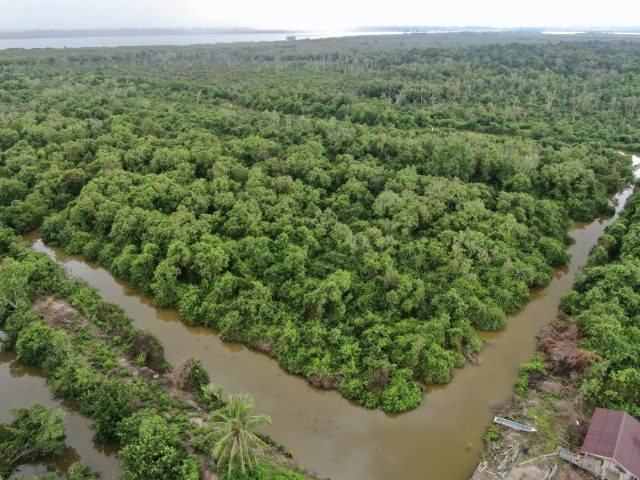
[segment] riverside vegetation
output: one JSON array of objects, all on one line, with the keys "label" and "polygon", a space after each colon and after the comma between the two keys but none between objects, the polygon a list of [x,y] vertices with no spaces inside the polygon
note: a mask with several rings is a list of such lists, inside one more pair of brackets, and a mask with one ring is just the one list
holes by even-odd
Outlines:
[{"label": "riverside vegetation", "polygon": [[[227,405],[223,402],[222,391],[209,382],[209,376],[198,361],[189,359],[173,368],[164,360],[162,347],[151,333],[134,329],[130,319],[116,306],[104,303],[94,289],[81,282],[68,278],[64,269],[44,254],[33,251],[7,228],[2,226],[0,233],[0,326],[5,333],[4,348],[15,349],[19,362],[42,367],[55,396],[74,402],[84,414],[93,419],[94,441],[120,443],[119,457],[124,470],[123,480],[165,479],[170,480],[197,480],[203,471],[216,470],[226,478],[266,478],[300,480],[306,478],[288,458],[286,453],[269,439],[252,432],[255,428],[269,421],[268,417],[251,414],[252,400],[247,396],[230,396]],[[64,448],[64,429],[61,412],[36,404],[14,411],[15,421],[10,424],[0,424],[0,475],[8,475],[16,466],[60,455]],[[77,463],[67,473],[67,480],[93,479],[98,476],[85,465]],[[257,450],[264,454],[256,457]]]},{"label": "riverside vegetation", "polygon": [[612,211],[606,198],[632,179],[630,161],[612,149],[640,147],[637,42],[598,36],[583,41],[553,42],[534,37],[518,44],[508,35],[487,37],[497,43],[483,44],[483,36],[446,36],[447,44],[437,46],[428,34],[405,37],[342,39],[234,46],[98,49],[0,52],[0,221],[20,233],[42,226],[44,240],[99,262],[164,306],[177,306],[185,322],[213,327],[227,340],[238,341],[272,355],[285,369],[368,407],[399,413],[421,404],[423,383],[448,383],[457,368],[482,347],[477,331],[503,329],[506,315],[519,309],[529,298],[529,290],[550,281],[553,267],[565,264],[570,220],[589,220]]},{"label": "riverside vegetation", "polygon": [[[631,99],[637,80],[626,85],[633,43],[595,43],[427,48],[418,44],[394,62],[395,54],[408,48],[393,42],[357,53],[350,42],[339,55],[325,53],[336,41],[296,45],[57,52],[4,52],[0,57],[3,67],[3,197],[0,218],[21,233],[43,224],[44,240],[99,261],[165,306],[177,306],[186,322],[216,327],[225,339],[242,342],[273,355],[286,369],[367,406],[398,412],[413,408],[423,400],[419,382],[447,383],[457,368],[482,345],[475,331],[503,329],[505,316],[526,302],[530,289],[550,281],[551,267],[565,263],[568,219],[587,220],[610,210],[606,196],[631,178],[628,161],[594,141],[576,146],[572,141],[595,109],[578,107],[565,89],[566,81],[604,94],[607,89],[589,76],[602,76],[617,84],[618,97],[602,100],[612,120],[620,102],[632,102],[623,112],[631,124],[638,114]],[[504,115],[513,108],[489,94],[490,84],[521,85],[538,64],[538,55],[562,59],[536,75],[548,90],[547,104],[526,88],[503,93],[519,106],[524,124],[507,137],[416,128],[448,123],[430,118],[454,117],[469,101],[469,87],[450,88],[461,79],[486,77],[474,95]],[[568,123],[540,137],[534,117],[553,111]],[[612,137],[604,127],[599,131],[610,145],[635,140]],[[622,50],[598,65],[601,49]],[[431,87],[440,93],[421,96],[410,91]],[[470,62],[481,51],[486,53],[481,62]],[[323,62],[309,55],[315,47]]]},{"label": "riverside vegetation", "polygon": [[[533,423],[540,429],[534,440],[512,433],[507,440],[496,426],[490,427],[485,436],[486,445],[485,458],[500,459],[506,448],[517,442],[527,446],[529,455],[540,459],[538,468],[542,471],[550,466],[541,456],[554,452],[557,446],[566,446],[577,451],[582,443],[593,412],[596,407],[625,411],[640,419],[640,310],[638,306],[640,279],[640,252],[638,240],[640,213],[640,195],[636,190],[626,204],[618,219],[607,227],[604,233],[590,253],[587,264],[568,293],[562,299],[559,317],[543,330],[537,352],[532,360],[522,366],[515,388],[515,398],[501,409],[501,413]],[[514,478],[523,473],[516,470],[511,474]],[[490,475],[479,478],[495,478]]]},{"label": "riverside vegetation", "polygon": [[563,368],[580,374],[578,386],[587,406],[592,408],[596,406],[626,411],[635,417],[640,419],[640,203],[640,195],[636,192],[627,205],[619,220],[610,226],[591,253],[587,267],[576,282],[572,291],[565,296],[561,309],[565,319],[559,326],[563,329],[577,327],[579,332],[576,359],[561,358],[553,368],[557,371]]}]

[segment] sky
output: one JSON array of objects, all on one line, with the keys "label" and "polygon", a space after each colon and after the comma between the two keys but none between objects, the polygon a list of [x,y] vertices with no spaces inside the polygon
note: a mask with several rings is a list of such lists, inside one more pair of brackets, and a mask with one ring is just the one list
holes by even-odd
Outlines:
[{"label": "sky", "polygon": [[524,27],[640,26],[640,0],[389,0],[132,0],[0,0],[0,30],[111,28],[194,27],[247,27],[277,29],[334,31],[363,26],[393,25]]}]

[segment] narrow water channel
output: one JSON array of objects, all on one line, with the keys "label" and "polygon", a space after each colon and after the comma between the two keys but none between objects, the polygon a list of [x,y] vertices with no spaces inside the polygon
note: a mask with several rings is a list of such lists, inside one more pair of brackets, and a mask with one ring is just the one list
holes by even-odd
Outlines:
[{"label": "narrow water channel", "polygon": [[[490,406],[507,398],[511,395],[520,364],[530,359],[535,349],[535,337],[542,327],[556,316],[561,297],[570,288],[579,269],[584,265],[590,250],[612,219],[599,219],[589,224],[579,224],[570,232],[576,243],[570,247],[571,263],[557,270],[550,286],[532,293],[531,301],[517,314],[510,317],[505,331],[483,336],[491,341],[480,353],[480,366],[467,366],[458,371],[449,385],[430,389],[422,406],[406,414],[394,416],[353,406],[336,392],[316,390],[300,378],[292,376],[283,371],[274,360],[236,344],[223,343],[212,329],[184,326],[176,310],[155,308],[150,300],[97,265],[86,261],[80,256],[65,255],[61,250],[45,246],[36,233],[26,237],[36,250],[44,252],[64,265],[75,276],[85,280],[98,289],[105,300],[122,306],[138,328],[147,328],[156,333],[163,344],[169,362],[176,363],[188,357],[199,358],[211,374],[212,380],[230,393],[249,392],[255,397],[258,410],[271,416],[273,423],[266,431],[276,440],[290,448],[295,458],[308,468],[334,480],[465,480],[473,472],[482,451],[482,436],[492,416]],[[617,215],[634,189],[629,187],[616,196]],[[634,156],[634,163],[640,162],[640,158]]]},{"label": "narrow water channel", "polygon": [[111,478],[121,471],[113,448],[101,448],[92,443],[93,431],[89,428],[91,421],[76,412],[72,407],[64,405],[54,399],[40,368],[23,366],[16,358],[14,353],[10,352],[0,351],[0,421],[7,422],[13,420],[8,409],[24,407],[32,403],[37,402],[52,408],[63,408],[67,413],[64,421],[67,433],[65,441],[67,448],[61,460],[46,464],[21,466],[13,475],[21,475],[30,476],[48,471],[64,473],[72,463],[81,460],[102,473],[104,479]]}]

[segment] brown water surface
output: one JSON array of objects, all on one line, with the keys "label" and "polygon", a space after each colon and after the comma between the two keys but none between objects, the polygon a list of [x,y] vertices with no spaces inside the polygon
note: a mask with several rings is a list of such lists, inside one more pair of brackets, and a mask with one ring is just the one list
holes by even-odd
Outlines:
[{"label": "brown water surface", "polygon": [[32,403],[37,402],[52,408],[62,408],[66,411],[65,424],[67,435],[65,442],[68,447],[61,460],[45,464],[23,466],[16,471],[16,475],[28,475],[41,474],[47,471],[54,471],[63,474],[72,463],[81,460],[102,473],[104,479],[111,478],[121,471],[113,448],[98,447],[91,441],[93,433],[89,428],[91,421],[79,414],[70,406],[62,404],[53,398],[40,368],[23,366],[15,357],[15,353],[0,351],[0,421],[7,422],[13,420],[8,409],[24,407]]},{"label": "brown water surface", "polygon": [[[136,327],[153,330],[164,345],[168,360],[174,364],[188,357],[199,358],[211,374],[213,381],[231,393],[250,392],[255,398],[258,410],[271,416],[273,423],[266,430],[275,440],[287,446],[299,462],[323,476],[338,480],[411,480],[415,479],[460,480],[469,478],[479,459],[482,448],[482,436],[492,416],[490,406],[511,396],[520,363],[530,360],[535,348],[535,338],[541,328],[556,316],[560,299],[571,286],[576,275],[585,263],[590,250],[612,219],[599,219],[590,224],[579,224],[570,232],[576,243],[570,247],[571,263],[556,271],[553,280],[546,288],[533,292],[531,300],[519,313],[510,317],[506,331],[482,335],[491,342],[480,353],[480,366],[467,366],[458,371],[450,384],[430,389],[422,406],[406,414],[395,416],[354,406],[334,391],[323,391],[310,387],[303,379],[285,373],[274,360],[236,344],[223,343],[212,329],[185,326],[176,310],[155,308],[150,300],[94,263],[85,261],[82,257],[65,255],[61,250],[45,246],[36,234],[27,237],[35,249],[46,253],[64,265],[75,276],[85,280],[98,289],[105,300],[120,305],[134,320]],[[622,209],[633,189],[628,187],[615,198],[618,213]]]}]

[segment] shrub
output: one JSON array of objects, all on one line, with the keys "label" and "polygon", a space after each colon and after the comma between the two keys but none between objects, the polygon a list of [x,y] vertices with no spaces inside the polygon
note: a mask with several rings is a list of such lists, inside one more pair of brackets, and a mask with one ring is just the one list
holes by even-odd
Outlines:
[{"label": "shrub", "polygon": [[73,349],[70,338],[65,330],[60,330],[53,333],[46,357],[42,363],[42,366],[48,376],[54,373],[58,369],[67,364],[72,355]]},{"label": "shrub", "polygon": [[546,367],[544,360],[541,354],[537,353],[533,356],[532,360],[521,365],[514,389],[515,395],[518,397],[524,398],[528,396],[529,392],[529,387],[532,382],[534,382],[547,374]]},{"label": "shrub", "polygon": [[133,334],[132,341],[132,353],[134,357],[143,359],[141,363],[157,371],[162,369],[165,363],[164,354],[164,349],[156,335],[148,331],[142,331],[138,330]]},{"label": "shrub", "polygon": [[107,303],[102,303],[97,306],[93,312],[92,320],[95,324],[109,333],[116,335],[123,336],[127,334],[132,330],[130,318],[123,312],[122,308],[116,305]]},{"label": "shrub", "polygon": [[532,382],[534,382],[547,374],[545,363],[541,354],[538,353],[533,356],[532,360],[521,365],[514,390],[517,397],[526,398],[529,393],[529,387]]},{"label": "shrub", "polygon": [[94,261],[98,260],[100,253],[104,247],[103,243],[98,239],[94,238],[90,240],[83,246],[82,251],[83,255],[90,261]]},{"label": "shrub", "polygon": [[196,399],[201,406],[208,410],[212,411],[220,408],[224,406],[222,399],[224,394],[224,389],[221,387],[217,387],[213,384],[209,384],[202,387],[199,395],[197,395]]},{"label": "shrub", "polygon": [[191,358],[186,360],[175,368],[171,374],[172,380],[176,387],[186,391],[198,392],[210,382],[209,375],[203,366],[201,361]]},{"label": "shrub", "polygon": [[93,397],[97,391],[102,379],[101,376],[96,373],[79,357],[75,356],[70,356],[63,366],[57,369],[50,380],[53,391],[57,396],[78,401],[85,409],[90,410]]},{"label": "shrub", "polygon": [[91,287],[85,284],[78,284],[78,286],[68,299],[72,306],[78,309],[88,317],[91,317],[92,313],[104,303],[96,291]]},{"label": "shrub", "polygon": [[3,346],[10,349],[14,347],[22,331],[31,324],[35,322],[40,322],[41,318],[34,312],[30,309],[26,308],[22,308],[15,311],[7,318],[4,326],[4,330],[7,336]]},{"label": "shrub", "polygon": [[453,373],[456,353],[444,349],[437,344],[433,344],[428,348],[424,349],[421,353],[420,363],[418,370],[421,380],[427,383],[436,383],[441,384],[448,383],[451,379]]},{"label": "shrub", "polygon": [[477,329],[485,331],[498,331],[503,330],[506,326],[506,317],[503,310],[492,302],[487,301],[482,302],[474,298],[470,303],[471,305],[470,312],[472,323]]},{"label": "shrub", "polygon": [[93,471],[89,466],[81,462],[77,462],[72,464],[67,472],[65,480],[99,480],[100,476],[97,472]]},{"label": "shrub", "polygon": [[411,371],[408,369],[401,369],[393,373],[391,378],[390,387],[385,390],[382,395],[382,408],[387,412],[402,412],[417,407],[422,401],[423,394],[421,388],[411,379]]},{"label": "shrub", "polygon": [[124,476],[125,480],[145,480],[149,479],[160,480],[198,480],[200,476],[200,462],[193,456],[187,454],[181,445],[176,431],[168,427],[163,417],[147,412],[140,412],[123,421],[118,429],[118,436],[124,445],[119,454],[123,466],[125,470]]},{"label": "shrub", "polygon": [[487,443],[498,441],[502,439],[502,434],[498,426],[494,424],[492,424],[487,430],[487,431],[483,436],[483,440]]},{"label": "shrub", "polygon": [[52,339],[54,332],[50,327],[42,323],[33,322],[22,331],[16,344],[16,353],[19,360],[28,365],[42,365],[46,359],[47,351]]},{"label": "shrub", "polygon": [[530,377],[535,375],[538,376],[543,376],[547,375],[546,365],[542,356],[540,353],[537,353],[533,356],[532,360],[521,365],[520,369],[520,373],[526,375]]},{"label": "shrub", "polygon": [[537,243],[539,249],[551,266],[556,266],[566,264],[570,257],[562,243],[556,239],[548,237],[541,237]]},{"label": "shrub", "polygon": [[91,414],[95,421],[91,428],[95,431],[94,439],[98,441],[108,441],[116,439],[116,431],[119,423],[124,419],[133,413],[133,395],[131,391],[131,387],[121,380],[117,379],[110,379],[100,387],[95,393],[92,404],[90,408]]},{"label": "shrub", "polygon": [[514,389],[515,396],[519,397],[524,398],[528,396],[529,392],[529,383],[528,378],[524,375],[518,375]]}]

